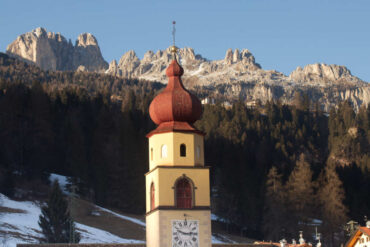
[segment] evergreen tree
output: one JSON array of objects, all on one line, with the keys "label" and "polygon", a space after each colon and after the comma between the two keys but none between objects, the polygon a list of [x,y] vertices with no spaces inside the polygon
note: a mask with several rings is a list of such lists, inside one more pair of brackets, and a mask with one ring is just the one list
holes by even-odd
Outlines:
[{"label": "evergreen tree", "polygon": [[339,246],[341,243],[335,243],[334,233],[335,234],[341,233],[341,227],[345,223],[347,219],[346,215],[347,213],[347,209],[343,202],[345,198],[345,193],[343,188],[342,183],[337,174],[335,170],[335,164],[329,163],[326,167],[324,172],[321,176],[322,178],[321,185],[318,192],[318,197],[320,204],[321,211],[323,223],[323,231],[327,246]]},{"label": "evergreen tree", "polygon": [[80,239],[79,234],[75,230],[74,223],[71,218],[69,213],[67,200],[64,197],[57,181],[55,181],[51,190],[48,201],[46,206],[42,207],[41,212],[38,223],[42,230],[44,238],[41,242],[50,243],[78,243]]},{"label": "evergreen tree", "polygon": [[282,182],[282,175],[278,173],[277,168],[273,166],[269,171],[267,176],[265,200],[265,210],[263,226],[264,234],[264,238],[268,240],[272,240],[277,241],[284,237],[284,229],[286,228],[284,219],[286,216],[286,211],[284,205],[284,201],[285,197],[284,188]]},{"label": "evergreen tree", "polygon": [[291,216],[285,220],[290,221],[289,226],[288,232],[293,235],[297,234],[298,229],[302,230],[309,233],[313,230],[309,228],[310,218],[313,214],[314,190],[312,179],[312,172],[309,163],[305,159],[304,154],[301,154],[298,160],[294,169],[290,175],[288,181],[286,185],[287,199],[288,206]]}]

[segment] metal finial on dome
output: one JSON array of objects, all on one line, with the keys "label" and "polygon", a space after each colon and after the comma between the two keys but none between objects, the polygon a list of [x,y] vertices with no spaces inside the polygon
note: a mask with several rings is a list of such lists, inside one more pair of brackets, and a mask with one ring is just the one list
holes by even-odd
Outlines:
[{"label": "metal finial on dome", "polygon": [[175,37],[176,29],[175,27],[176,21],[174,21],[172,22],[173,26],[172,34],[173,38],[173,44],[170,49],[171,52],[173,56],[173,59],[176,60],[176,56],[178,49],[175,45]]}]

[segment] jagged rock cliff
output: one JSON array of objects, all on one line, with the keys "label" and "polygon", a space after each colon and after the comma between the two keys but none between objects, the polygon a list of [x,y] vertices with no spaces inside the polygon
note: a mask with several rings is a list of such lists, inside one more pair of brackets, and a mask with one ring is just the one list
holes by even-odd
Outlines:
[{"label": "jagged rock cliff", "polygon": [[314,83],[319,84],[332,83],[336,84],[347,83],[354,84],[362,82],[360,79],[352,75],[350,71],[344,66],[335,65],[317,64],[306,65],[303,69],[301,67],[297,67],[289,76],[289,80],[299,83]]},{"label": "jagged rock cliff", "polygon": [[[201,91],[202,95],[232,101],[240,99],[249,102],[259,101],[263,103],[269,100],[278,100],[290,104],[296,91],[308,94],[313,101],[319,103],[327,112],[331,107],[335,107],[340,101],[350,100],[357,110],[363,104],[368,105],[370,101],[370,88],[369,84],[352,75],[350,71],[344,66],[320,64],[307,65],[303,68],[299,67],[288,76],[273,70],[263,70],[249,50],[228,49],[223,60],[210,61],[194,53],[193,48],[183,48],[179,50],[180,62],[185,70],[183,81],[189,87]],[[112,61],[106,73],[119,76],[139,78],[167,83],[167,79],[165,75],[165,70],[172,57],[169,49],[154,52],[149,50],[140,61],[134,51],[130,51],[122,56],[119,63]]]},{"label": "jagged rock cliff", "polygon": [[79,35],[79,36],[74,46],[71,41],[67,41],[60,33],[47,32],[44,28],[40,27],[32,31],[21,35],[7,47],[7,54],[20,58],[26,61],[34,63],[43,69],[48,70],[75,70],[98,71],[105,71],[108,67],[108,63],[103,59],[97,40],[92,34],[86,33]]},{"label": "jagged rock cliff", "polygon": [[[209,85],[226,83],[237,80],[238,81],[254,78],[270,78],[276,75],[284,76],[282,74],[274,71],[266,71],[262,70],[260,65],[256,63],[253,55],[247,49],[240,52],[237,48],[234,52],[230,49],[226,52],[225,59],[214,61],[209,61],[205,59],[200,55],[195,55],[193,48],[183,48],[179,50],[180,62],[185,69],[185,73],[183,77],[185,83],[194,83],[200,85]],[[105,73],[127,77],[135,77],[143,79],[160,81],[166,84],[167,80],[165,74],[165,70],[168,64],[172,60],[172,55],[169,48],[165,50],[159,50],[155,53],[152,51],[148,51],[141,60],[137,57],[134,51],[129,51],[122,56],[119,63],[112,61],[109,68]]]},{"label": "jagged rock cliff", "polygon": [[[196,54],[192,48],[185,47],[179,50],[179,60],[185,71],[183,81],[187,87],[198,90],[203,98],[207,96],[229,101],[242,100],[249,102],[259,102],[263,103],[269,100],[278,100],[288,104],[292,102],[294,93],[298,91],[309,95],[313,102],[318,102],[326,112],[341,101],[350,100],[357,110],[362,104],[370,105],[370,88],[369,84],[356,77],[344,66],[320,64],[314,64],[308,65],[303,68],[299,67],[288,76],[274,70],[265,70],[256,62],[252,53],[246,49],[227,50],[224,59],[212,61],[206,59]],[[93,35],[86,33],[80,35],[74,45],[58,33],[48,33],[42,28],[37,28],[31,32],[21,35],[7,47],[7,53],[33,63],[44,69],[59,70],[97,71],[121,77],[136,78],[167,83],[167,78],[165,74],[165,70],[172,58],[170,49],[146,52],[141,61],[132,49],[123,55],[119,61],[114,60],[108,65],[103,59],[96,39]]]}]

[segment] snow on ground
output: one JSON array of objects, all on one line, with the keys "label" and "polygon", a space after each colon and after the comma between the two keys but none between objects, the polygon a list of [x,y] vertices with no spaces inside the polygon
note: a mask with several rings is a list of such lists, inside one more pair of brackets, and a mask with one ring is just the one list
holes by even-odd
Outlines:
[{"label": "snow on ground", "polygon": [[[38,238],[42,237],[40,228],[38,224],[39,215],[42,213],[40,207],[37,203],[26,201],[20,202],[12,200],[1,194],[0,195],[0,207],[16,210],[15,214],[6,212],[0,213],[0,245],[4,247],[16,247],[16,243],[38,243]],[[143,241],[130,239],[121,238],[110,233],[99,229],[76,223],[77,230],[81,235],[81,243],[144,243]]]},{"label": "snow on ground", "polygon": [[218,239],[217,239],[215,235],[212,235],[212,243],[215,244],[220,244],[225,243],[223,242]]},{"label": "snow on ground", "polygon": [[[0,232],[0,241],[4,246],[15,247],[17,243],[37,243],[36,239],[41,237],[40,230],[38,223],[38,217],[41,212],[40,208],[36,203],[32,202],[19,202],[11,200],[4,195],[0,194],[0,206],[12,209],[16,209],[18,213],[0,213],[0,228],[2,232]],[[10,233],[8,234],[4,234],[3,231]]]},{"label": "snow on ground", "polygon": [[95,228],[84,225],[78,223],[77,222],[76,227],[82,236],[80,243],[145,243],[144,241],[131,239],[124,239],[105,231]]},{"label": "snow on ground", "polygon": [[[12,200],[0,193],[0,207],[8,208],[15,212],[0,212],[0,247],[16,247],[16,244],[23,243],[38,243],[42,235],[41,230],[38,224],[39,216],[41,213],[40,204],[36,202],[26,201],[18,201]],[[81,235],[81,239],[80,243],[144,243],[143,241],[139,240],[121,238],[108,232],[99,229],[76,223],[77,230]],[[146,226],[145,222],[132,217],[122,215],[102,207],[96,206],[96,208],[114,215],[120,218],[134,223],[144,227]],[[49,179],[52,183],[57,180],[64,193],[68,194],[67,188],[68,182],[68,177],[51,173]],[[224,236],[218,235],[212,235],[212,243],[221,243],[230,242]],[[225,219],[221,218],[216,215],[212,214],[211,219],[225,222]],[[100,212],[96,212],[98,216]]]},{"label": "snow on ground", "polygon": [[225,244],[236,243],[236,242],[227,237],[223,235],[218,234],[216,235],[212,235],[212,243],[215,244]]},{"label": "snow on ground", "polygon": [[95,207],[99,209],[102,211],[104,211],[114,215],[117,217],[124,219],[145,227],[146,225],[146,223],[142,221],[135,218],[126,216],[119,214],[107,209],[97,206]]}]

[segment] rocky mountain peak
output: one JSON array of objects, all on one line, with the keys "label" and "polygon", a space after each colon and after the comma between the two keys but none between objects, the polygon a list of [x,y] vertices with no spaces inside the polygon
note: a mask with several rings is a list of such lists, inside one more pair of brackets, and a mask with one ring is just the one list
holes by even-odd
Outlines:
[{"label": "rocky mountain peak", "polygon": [[233,51],[232,49],[228,49],[226,52],[224,60],[223,60],[226,65],[230,65],[240,63],[244,66],[248,67],[251,69],[260,69],[261,67],[260,65],[255,62],[255,59],[251,52],[247,49],[243,49],[240,53],[240,51],[238,48]]},{"label": "rocky mountain peak", "polygon": [[39,27],[33,30],[32,31],[31,33],[35,34],[38,38],[39,37],[43,35],[46,35],[47,33],[46,29],[41,27]]},{"label": "rocky mountain peak", "polygon": [[248,64],[255,65],[260,68],[261,68],[261,66],[255,62],[255,58],[252,54],[248,49],[243,49],[241,53],[240,54],[240,60],[241,60],[243,64]]},{"label": "rocky mountain peak", "polygon": [[[357,110],[362,104],[368,105],[370,101],[370,84],[364,82],[351,74],[350,70],[344,66],[324,64],[320,63],[307,65],[303,68],[299,67],[288,76],[274,70],[263,70],[251,52],[247,49],[228,49],[223,60],[208,60],[195,53],[193,48],[185,47],[178,50],[179,60],[185,72],[182,78],[188,88],[202,88],[204,95],[215,98],[220,97],[225,100],[241,99],[252,103],[258,101],[264,102],[278,99],[285,103],[291,102],[294,92],[299,91],[309,94],[312,101],[317,102],[322,105],[324,110],[328,110],[342,100],[350,100]],[[172,58],[170,48],[156,51],[147,51],[141,61],[132,49],[121,56],[118,63],[114,59],[109,65],[103,58],[97,40],[92,34],[86,33],[79,35],[74,46],[71,40],[67,41],[60,33],[48,32],[44,28],[40,27],[21,35],[7,47],[7,53],[12,56],[20,58],[28,62],[33,63],[45,70],[104,71],[108,74],[121,77],[142,79],[167,83],[165,71]]]},{"label": "rocky mountain peak", "polygon": [[238,48],[234,50],[232,62],[235,63],[239,62],[240,60],[240,53]]},{"label": "rocky mountain peak", "polygon": [[[252,53],[247,49],[227,49],[224,59],[211,61],[203,58],[195,53],[193,48],[185,47],[178,50],[179,61],[184,69],[183,82],[188,88],[201,88],[210,97],[227,99],[231,101],[235,99],[242,99],[253,104],[257,101],[264,103],[270,100],[280,100],[285,103],[291,103],[296,90],[308,93],[314,102],[318,102],[327,111],[341,100],[347,99],[351,101],[357,110],[361,104],[368,104],[370,100],[370,86],[351,74],[347,67],[335,65],[317,64],[308,65],[303,68],[297,68],[289,77],[275,70],[262,70]],[[173,58],[169,48],[162,50],[146,52],[142,60],[138,58],[134,51],[128,51],[121,58],[119,63],[113,60],[105,73],[130,78],[136,78],[167,83],[165,71],[169,63]],[[333,81],[337,84],[328,84],[327,81]]]},{"label": "rocky mountain peak", "polygon": [[76,46],[80,46],[84,47],[89,46],[98,46],[98,44],[97,40],[92,34],[88,33],[84,33],[79,35],[76,41]]},{"label": "rocky mountain peak", "polygon": [[109,72],[109,74],[118,75],[117,67],[118,68],[117,62],[116,60],[112,60],[109,65],[109,67],[107,71],[106,72],[106,73]]},{"label": "rocky mountain peak", "polygon": [[232,64],[233,58],[233,52],[231,48],[227,49],[224,60],[225,64]]},{"label": "rocky mountain peak", "polygon": [[54,40],[58,42],[66,42],[66,38],[59,33],[60,32],[56,33],[52,32],[48,32],[47,34],[47,38],[50,39]]},{"label": "rocky mountain peak", "polygon": [[106,73],[130,78],[134,76],[135,76],[135,69],[139,66],[140,62],[140,60],[137,56],[135,52],[136,51],[131,50],[127,52],[120,58],[118,65],[114,59],[110,64],[109,68],[106,72]]},{"label": "rocky mountain peak", "polygon": [[108,66],[117,67],[117,62],[114,58],[114,60],[112,60],[110,64],[108,64],[110,65]]},{"label": "rocky mountain peak", "polygon": [[121,58],[119,62],[119,66],[124,66],[128,65],[132,63],[136,63],[140,62],[140,61],[135,52],[136,51],[131,50],[127,52],[126,52]]},{"label": "rocky mountain peak", "polygon": [[306,65],[304,68],[298,67],[290,74],[289,78],[294,81],[299,82],[337,82],[341,80],[354,81],[361,81],[357,77],[353,77],[349,69],[344,66],[336,65],[335,64],[329,65],[321,63]]},{"label": "rocky mountain peak", "polygon": [[75,70],[94,71],[104,71],[108,68],[108,64],[103,58],[96,39],[92,34],[86,33],[79,35],[75,46],[63,36],[59,33],[47,32],[45,28],[39,27],[29,32],[21,35],[7,47],[7,53],[11,56],[19,58],[28,62],[33,63],[45,70]]},{"label": "rocky mountain peak", "polygon": [[187,47],[183,47],[185,48],[180,49],[179,53],[181,58],[184,59],[191,60],[195,60],[196,58],[193,48]]},{"label": "rocky mountain peak", "polygon": [[150,62],[152,59],[154,55],[154,52],[150,50],[146,52],[143,57],[142,62],[147,63],[145,62]]}]

